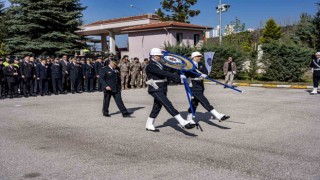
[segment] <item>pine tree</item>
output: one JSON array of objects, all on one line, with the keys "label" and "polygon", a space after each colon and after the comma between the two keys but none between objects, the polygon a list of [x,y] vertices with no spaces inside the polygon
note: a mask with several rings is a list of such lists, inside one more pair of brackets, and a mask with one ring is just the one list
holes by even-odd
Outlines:
[{"label": "pine tree", "polygon": [[296,27],[295,34],[298,38],[301,43],[306,45],[306,46],[311,48],[315,48],[315,40],[316,40],[314,32],[315,30],[312,16],[305,13],[304,13],[300,15],[300,20]]},{"label": "pine tree", "polygon": [[83,45],[80,43],[81,37],[75,33],[80,24],[80,19],[82,16],[82,12],[85,8],[81,6],[79,0],[44,0],[40,1],[34,0],[10,0],[12,6],[9,8],[8,13],[10,17],[7,22],[8,30],[8,38],[6,40],[6,45],[9,52],[16,54],[34,54],[38,55],[43,54],[49,55],[62,54],[71,54]]},{"label": "pine tree", "polygon": [[267,42],[271,41],[272,40],[276,40],[280,39],[282,34],[281,29],[281,27],[277,25],[275,21],[272,18],[267,21],[265,26],[263,30],[263,35],[261,39],[259,40],[264,43]]},{"label": "pine tree", "polygon": [[4,23],[5,21],[5,7],[4,2],[0,2],[0,56],[3,56],[5,54],[3,41],[6,36],[7,30],[7,29]]},{"label": "pine tree", "polygon": [[200,10],[190,10],[191,6],[194,6],[197,2],[197,0],[163,0],[163,2],[161,2],[162,8],[165,12],[169,13],[170,14],[166,14],[160,9],[158,9],[157,13],[163,21],[174,21],[190,23],[189,18],[189,17],[193,17],[198,15],[200,14]]},{"label": "pine tree", "polygon": [[315,30],[314,28],[315,40],[315,46],[318,51],[320,51],[320,1],[318,4],[317,2],[318,10],[315,16],[313,22],[314,26]]},{"label": "pine tree", "polygon": [[235,32],[241,32],[245,31],[245,23],[242,23],[241,25],[241,21],[237,18],[239,17],[236,17],[234,22],[233,20],[231,23],[231,25],[235,26],[233,27]]}]

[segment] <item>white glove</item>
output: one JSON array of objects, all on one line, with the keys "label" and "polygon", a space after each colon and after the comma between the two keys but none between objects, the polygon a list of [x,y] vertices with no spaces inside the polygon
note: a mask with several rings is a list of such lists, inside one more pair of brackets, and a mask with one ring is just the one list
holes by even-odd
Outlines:
[{"label": "white glove", "polygon": [[184,83],[184,79],[186,79],[186,76],[184,75],[180,75],[181,83]]},{"label": "white glove", "polygon": [[204,79],[208,77],[209,76],[205,74],[201,74],[200,78],[201,77]]}]

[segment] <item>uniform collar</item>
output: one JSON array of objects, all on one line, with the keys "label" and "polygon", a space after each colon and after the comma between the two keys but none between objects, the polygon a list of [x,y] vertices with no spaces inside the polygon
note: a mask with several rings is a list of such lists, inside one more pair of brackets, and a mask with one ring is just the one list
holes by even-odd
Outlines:
[{"label": "uniform collar", "polygon": [[192,59],[193,62],[196,66],[198,69],[198,62],[197,62],[193,60]]},{"label": "uniform collar", "polygon": [[161,69],[163,69],[163,65],[157,61],[153,59],[150,59]]}]

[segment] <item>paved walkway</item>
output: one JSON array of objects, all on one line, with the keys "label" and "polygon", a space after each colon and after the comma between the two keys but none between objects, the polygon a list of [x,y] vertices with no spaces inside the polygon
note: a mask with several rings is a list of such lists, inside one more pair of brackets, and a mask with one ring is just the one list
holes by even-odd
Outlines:
[{"label": "paved walkway", "polygon": [[[156,121],[156,126],[160,127],[160,133],[152,133],[144,130],[146,119],[152,107],[152,98],[147,94],[145,89],[132,90],[123,92],[123,99],[129,110],[134,111],[135,118],[123,119],[112,100],[111,112],[112,118],[106,118],[101,115],[102,93],[87,94],[15,99],[0,100],[0,178],[5,180],[30,178],[41,179],[181,179],[312,179],[320,179],[320,123],[319,108],[320,96],[310,96],[306,90],[290,89],[275,89],[240,87],[245,93],[238,93],[219,86],[206,85],[206,94],[217,110],[231,116],[230,120],[220,123],[216,120],[210,120],[211,116],[200,107],[196,116],[202,126],[203,132],[197,129],[183,130],[178,127],[176,121],[163,109]],[[188,106],[182,86],[171,86],[169,90],[169,96],[175,106],[185,117]]]}]

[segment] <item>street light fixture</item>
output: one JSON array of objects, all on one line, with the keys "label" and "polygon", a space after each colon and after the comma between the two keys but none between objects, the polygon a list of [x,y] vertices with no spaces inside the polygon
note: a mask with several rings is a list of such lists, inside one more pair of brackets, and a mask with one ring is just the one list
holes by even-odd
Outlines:
[{"label": "street light fixture", "polygon": [[130,5],[131,8],[134,8],[142,12],[142,13],[146,13],[145,12],[144,10],[140,8],[135,6],[136,5]]},{"label": "street light fixture", "polygon": [[227,12],[230,7],[231,6],[227,4],[223,4],[222,5],[221,0],[219,0],[219,4],[216,8],[217,12],[218,15],[219,13],[219,25],[220,23],[219,28],[219,44],[221,47],[222,43],[222,12]]}]

